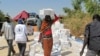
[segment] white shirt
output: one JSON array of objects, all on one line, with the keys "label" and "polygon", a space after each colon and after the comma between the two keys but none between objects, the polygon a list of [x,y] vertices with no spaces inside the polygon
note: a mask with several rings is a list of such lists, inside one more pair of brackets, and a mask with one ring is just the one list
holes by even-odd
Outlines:
[{"label": "white shirt", "polygon": [[17,24],[15,27],[15,41],[19,43],[26,43],[27,41],[27,35],[26,37],[27,31],[26,26],[23,24]]},{"label": "white shirt", "polygon": [[14,26],[12,22],[8,23],[9,22],[4,22],[2,27],[1,32],[4,32],[5,38],[8,40],[13,40],[14,38]]}]

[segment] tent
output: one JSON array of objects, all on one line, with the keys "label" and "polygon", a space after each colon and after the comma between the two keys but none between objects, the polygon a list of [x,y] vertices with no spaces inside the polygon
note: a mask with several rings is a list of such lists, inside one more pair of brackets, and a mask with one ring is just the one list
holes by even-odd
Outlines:
[{"label": "tent", "polygon": [[29,13],[24,10],[25,11],[23,11],[13,18],[16,22],[19,18],[20,20],[22,17],[24,21],[25,19],[29,18]]}]

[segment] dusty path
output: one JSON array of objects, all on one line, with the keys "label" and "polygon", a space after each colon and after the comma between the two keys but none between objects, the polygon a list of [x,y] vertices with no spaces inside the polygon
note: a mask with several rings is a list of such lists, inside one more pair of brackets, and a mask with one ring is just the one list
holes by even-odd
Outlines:
[{"label": "dusty path", "polygon": [[[62,51],[62,56],[79,56],[79,49],[82,47],[79,47],[76,43],[72,43],[72,47],[68,49],[65,48],[65,51]],[[7,56],[8,47],[5,39],[6,38],[0,37],[0,56]],[[30,41],[31,42],[27,42],[27,45],[26,52],[25,56],[28,56],[29,46],[30,43],[31,45],[33,38],[33,36],[28,36],[28,37]],[[19,52],[16,42],[13,43],[14,49],[15,49],[17,54],[15,55],[18,56]]]},{"label": "dusty path", "polygon": [[[7,56],[8,50],[8,46],[6,42],[5,38],[1,37],[0,40],[0,56]],[[29,46],[29,45],[33,39],[33,37],[31,36],[27,37],[29,38],[30,42],[27,42],[26,54],[24,55],[28,56]],[[19,52],[16,42],[14,41],[13,45],[15,50],[16,50],[16,56],[18,56]]]}]

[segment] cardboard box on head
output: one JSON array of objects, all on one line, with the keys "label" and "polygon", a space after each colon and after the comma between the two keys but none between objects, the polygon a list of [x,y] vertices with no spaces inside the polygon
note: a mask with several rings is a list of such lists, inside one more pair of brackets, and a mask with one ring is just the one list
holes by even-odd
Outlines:
[{"label": "cardboard box on head", "polygon": [[53,20],[54,18],[54,14],[55,14],[53,9],[47,8],[49,9],[43,9],[39,11],[39,15],[40,15],[42,19],[43,17],[44,19],[45,15],[50,15]]}]

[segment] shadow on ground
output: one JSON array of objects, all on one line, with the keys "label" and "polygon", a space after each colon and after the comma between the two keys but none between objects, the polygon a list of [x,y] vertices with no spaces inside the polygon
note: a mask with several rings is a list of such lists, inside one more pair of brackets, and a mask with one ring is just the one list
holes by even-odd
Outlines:
[{"label": "shadow on ground", "polygon": [[[26,51],[25,54],[25,56],[29,56],[29,51]],[[19,53],[16,53],[15,56],[19,56]]]},{"label": "shadow on ground", "polygon": [[[0,50],[2,50],[6,48],[8,48],[8,46],[2,46],[1,48],[0,46]],[[17,45],[12,45],[15,46]]]},{"label": "shadow on ground", "polygon": [[30,40],[27,41],[30,42],[34,40],[35,39],[32,39]]},{"label": "shadow on ground", "polygon": [[1,48],[0,46],[0,50],[2,50],[8,47],[9,46],[2,46]]},{"label": "shadow on ground", "polygon": [[68,55],[72,53],[72,51],[67,51],[65,52],[64,52],[60,55],[64,56]]}]

